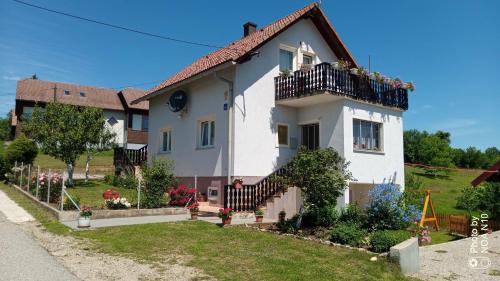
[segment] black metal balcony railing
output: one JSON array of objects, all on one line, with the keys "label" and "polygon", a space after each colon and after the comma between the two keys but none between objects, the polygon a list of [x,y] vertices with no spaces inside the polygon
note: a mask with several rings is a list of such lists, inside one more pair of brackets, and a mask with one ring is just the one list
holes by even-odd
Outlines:
[{"label": "black metal balcony railing", "polygon": [[403,110],[408,110],[408,90],[403,88],[398,88],[386,83],[381,83],[372,79],[351,74],[348,70],[340,70],[336,69],[329,63],[322,63],[314,66],[311,70],[306,71],[300,70],[287,77],[275,76],[275,99],[280,100],[310,96],[322,92],[327,91],[332,94],[341,95],[355,99],[391,107],[396,107]]}]

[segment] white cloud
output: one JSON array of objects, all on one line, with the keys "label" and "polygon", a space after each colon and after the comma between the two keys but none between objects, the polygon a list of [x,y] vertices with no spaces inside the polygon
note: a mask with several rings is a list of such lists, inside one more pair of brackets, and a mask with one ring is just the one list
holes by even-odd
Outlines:
[{"label": "white cloud", "polygon": [[473,119],[461,118],[457,118],[455,119],[449,119],[443,122],[437,123],[434,127],[439,130],[445,130],[458,129],[471,127],[476,125],[477,121]]},{"label": "white cloud", "polygon": [[16,81],[20,79],[20,77],[18,76],[10,76],[4,75],[2,78],[5,80],[12,81]]}]

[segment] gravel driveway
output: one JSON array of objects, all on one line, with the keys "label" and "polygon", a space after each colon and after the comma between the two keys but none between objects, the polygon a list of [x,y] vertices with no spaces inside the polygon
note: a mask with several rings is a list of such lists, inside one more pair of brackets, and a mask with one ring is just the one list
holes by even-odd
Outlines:
[{"label": "gravel driveway", "polygon": [[25,233],[17,224],[11,223],[1,211],[0,213],[0,251],[1,255],[0,262],[0,280],[41,280],[39,281],[49,280],[53,281],[60,280],[68,281],[79,280],[63,266],[36,241]]},{"label": "gravel driveway", "polygon": [[428,246],[420,248],[420,258],[421,268],[420,272],[416,277],[426,280],[453,280],[460,281],[489,280],[500,280],[500,230],[476,239],[471,238],[463,239],[446,243]]}]

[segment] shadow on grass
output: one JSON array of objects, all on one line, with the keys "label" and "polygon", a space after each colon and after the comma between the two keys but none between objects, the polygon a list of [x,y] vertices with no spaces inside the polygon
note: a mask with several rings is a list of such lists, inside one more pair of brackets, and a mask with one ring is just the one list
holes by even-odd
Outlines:
[{"label": "shadow on grass", "polygon": [[413,174],[424,177],[430,179],[444,179],[451,180],[449,175],[438,174],[438,175],[429,174],[421,172],[414,172]]}]

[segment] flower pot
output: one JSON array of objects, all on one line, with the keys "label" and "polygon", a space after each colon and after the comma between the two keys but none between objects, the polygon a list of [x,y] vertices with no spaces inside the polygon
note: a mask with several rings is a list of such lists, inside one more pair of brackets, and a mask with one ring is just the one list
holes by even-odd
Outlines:
[{"label": "flower pot", "polygon": [[258,223],[262,223],[263,219],[263,215],[256,215],[255,218],[256,218],[256,222]]},{"label": "flower pot", "polygon": [[77,223],[78,221],[78,225],[76,225],[80,228],[85,228],[90,227],[90,225],[91,217],[79,217]]},{"label": "flower pot", "polygon": [[284,223],[285,221],[286,214],[279,214],[279,222]]},{"label": "flower pot", "polygon": [[242,184],[240,182],[236,182],[235,184],[235,188],[237,189],[241,189],[242,188]]},{"label": "flower pot", "polygon": [[191,220],[197,220],[198,218],[198,212],[194,212],[196,213],[191,213]]},{"label": "flower pot", "polygon": [[222,218],[222,224],[225,225],[230,225],[231,223],[232,217],[228,217],[226,218]]}]

